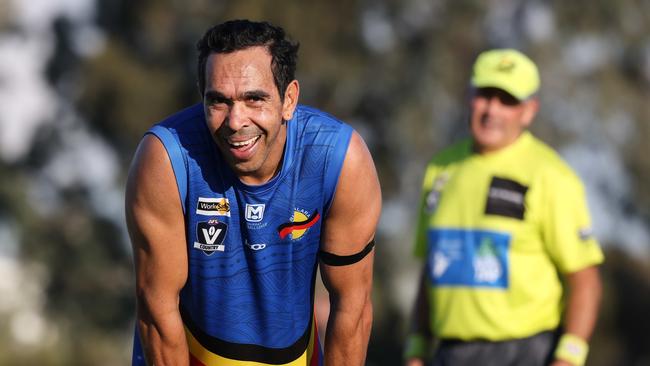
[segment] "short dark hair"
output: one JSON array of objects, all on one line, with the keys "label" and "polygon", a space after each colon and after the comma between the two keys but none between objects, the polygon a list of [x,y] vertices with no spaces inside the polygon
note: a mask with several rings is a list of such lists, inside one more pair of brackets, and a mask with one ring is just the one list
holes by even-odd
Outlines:
[{"label": "short dark hair", "polygon": [[197,44],[198,55],[198,81],[200,92],[203,96],[206,82],[206,65],[207,59],[211,53],[228,53],[256,46],[265,46],[272,57],[271,66],[275,84],[282,100],[288,84],[295,79],[295,73],[299,44],[286,38],[285,31],[280,27],[272,25],[267,22],[255,22],[247,20],[232,20],[217,25],[207,30]]}]

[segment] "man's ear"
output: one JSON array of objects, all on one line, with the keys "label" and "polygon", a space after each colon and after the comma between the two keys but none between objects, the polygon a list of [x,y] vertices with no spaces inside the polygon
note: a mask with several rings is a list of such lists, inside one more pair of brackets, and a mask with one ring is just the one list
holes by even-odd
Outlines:
[{"label": "man's ear", "polygon": [[537,97],[534,97],[524,102],[524,110],[522,116],[522,127],[529,127],[532,123],[539,109],[539,101]]},{"label": "man's ear", "polygon": [[299,85],[298,81],[294,79],[294,80],[290,82],[285,91],[282,109],[282,116],[283,120],[287,121],[291,119],[292,117],[298,102],[299,92]]}]

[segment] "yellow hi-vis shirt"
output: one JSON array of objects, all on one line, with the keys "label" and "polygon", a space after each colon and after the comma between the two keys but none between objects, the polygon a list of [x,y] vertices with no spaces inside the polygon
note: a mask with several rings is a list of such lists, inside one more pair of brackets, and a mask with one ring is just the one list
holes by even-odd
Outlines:
[{"label": "yellow hi-vis shirt", "polygon": [[436,337],[468,340],[481,339],[494,341],[526,337],[558,326],[561,318],[563,291],[561,274],[571,273],[603,262],[603,253],[591,234],[590,221],[582,183],[576,175],[553,150],[526,131],[512,144],[501,150],[483,155],[472,152],[471,141],[466,139],[436,155],[429,163],[424,177],[422,199],[416,237],[415,254],[426,260],[426,270],[428,275],[431,330]]}]

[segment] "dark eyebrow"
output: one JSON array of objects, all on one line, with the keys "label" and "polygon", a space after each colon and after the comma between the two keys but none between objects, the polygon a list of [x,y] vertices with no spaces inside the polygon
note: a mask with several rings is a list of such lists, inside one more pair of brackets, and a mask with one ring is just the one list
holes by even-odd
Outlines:
[{"label": "dark eyebrow", "polygon": [[229,106],[233,104],[233,101],[229,98],[228,98],[218,91],[210,90],[205,93],[204,98],[205,103],[209,105],[215,103],[223,103],[229,105]]},{"label": "dark eyebrow", "polygon": [[270,94],[262,90],[254,90],[250,91],[244,92],[242,96],[244,100],[253,99],[261,99],[265,100],[269,98],[270,98]]}]

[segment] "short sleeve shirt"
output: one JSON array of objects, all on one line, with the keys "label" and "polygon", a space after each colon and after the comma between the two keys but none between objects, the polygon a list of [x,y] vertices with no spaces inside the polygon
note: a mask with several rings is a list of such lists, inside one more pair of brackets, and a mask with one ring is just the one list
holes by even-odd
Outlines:
[{"label": "short sleeve shirt", "polygon": [[561,320],[563,287],[559,274],[571,273],[602,262],[603,254],[590,229],[591,224],[582,183],[568,165],[550,148],[528,132],[524,132],[515,143],[497,152],[481,155],[472,152],[470,139],[463,141],[438,154],[428,164],[425,175],[416,236],[415,255],[425,259],[428,276],[431,329],[438,338],[502,340],[525,337],[541,331],[556,328]]}]

